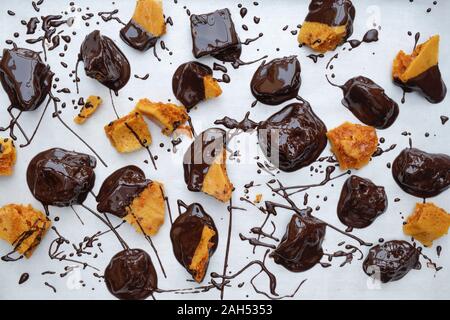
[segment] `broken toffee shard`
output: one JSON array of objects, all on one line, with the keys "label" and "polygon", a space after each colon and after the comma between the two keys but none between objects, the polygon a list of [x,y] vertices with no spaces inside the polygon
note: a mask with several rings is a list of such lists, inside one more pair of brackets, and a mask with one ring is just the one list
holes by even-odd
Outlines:
[{"label": "broken toffee shard", "polygon": [[436,196],[448,189],[450,186],[450,156],[445,154],[433,154],[414,148],[406,148],[397,156],[392,165],[392,175],[399,186],[406,192],[416,197],[427,198]]},{"label": "broken toffee shard", "polygon": [[310,164],[316,160],[322,152],[327,143],[327,139],[326,135],[327,129],[325,125],[322,121],[313,111],[308,102],[302,100],[301,102],[290,104],[274,114],[258,126],[258,141],[263,152],[270,161],[280,169],[287,172],[296,171]]},{"label": "broken toffee shard", "polygon": [[178,216],[171,227],[170,236],[174,254],[179,263],[191,274],[195,281],[201,283],[205,275],[208,267],[209,261],[217,248],[218,242],[218,231],[213,220],[205,211],[199,203],[194,203],[185,207],[186,211]]},{"label": "broken toffee shard", "polygon": [[275,59],[267,63],[263,62],[254,74],[250,85],[253,96],[259,101],[265,104],[272,105],[277,105],[294,98],[297,97],[301,83],[301,79],[300,75],[301,71],[300,63],[296,56],[291,56],[282,58]]},{"label": "broken toffee shard", "polygon": [[11,102],[12,107],[22,111],[32,111],[38,108],[49,94],[52,84],[52,80],[54,73],[50,71],[50,66],[44,63],[37,52],[23,48],[3,49],[3,55],[0,61],[0,81]]},{"label": "broken toffee shard", "polygon": [[94,169],[96,165],[96,159],[89,155],[57,148],[53,148],[42,152],[36,155],[30,162],[27,169],[27,183],[30,190],[34,197],[42,203],[46,207],[51,205],[53,206],[64,207],[83,203],[94,185],[95,179],[95,174]]},{"label": "broken toffee shard", "polygon": [[99,30],[96,30],[87,35],[80,48],[79,61],[84,62],[84,69],[87,76],[97,80],[102,84],[116,93],[126,85],[130,77],[130,64],[126,57],[113,41],[113,40],[106,36],[101,35]]}]

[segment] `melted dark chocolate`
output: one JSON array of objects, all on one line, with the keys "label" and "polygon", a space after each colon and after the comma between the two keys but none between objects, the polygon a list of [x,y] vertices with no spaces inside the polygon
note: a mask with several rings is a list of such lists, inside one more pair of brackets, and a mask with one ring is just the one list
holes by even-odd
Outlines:
[{"label": "melted dark chocolate", "polygon": [[383,283],[400,280],[402,278],[412,269],[418,268],[419,262],[419,251],[406,241],[393,240],[376,245],[370,249],[368,254],[363,264],[363,269],[366,274],[380,280]]},{"label": "melted dark chocolate", "polygon": [[272,105],[277,105],[294,98],[297,96],[301,83],[301,76],[300,78],[301,69],[300,64],[296,56],[291,56],[272,60],[267,63],[263,62],[254,74],[250,85],[253,96],[259,101],[265,104]]},{"label": "melted dark chocolate", "polygon": [[175,72],[172,79],[172,88],[175,96],[186,108],[190,109],[205,99],[205,87],[203,78],[206,76],[212,76],[212,70],[208,66],[198,62],[192,61],[180,65]]},{"label": "melted dark chocolate", "polygon": [[260,146],[263,152],[271,162],[282,170],[288,172],[295,171],[312,163],[317,159],[327,144],[326,134],[327,130],[326,126],[314,112],[308,102],[303,100],[298,103],[294,103],[287,106],[274,114],[265,121],[260,124],[258,128],[258,138]]},{"label": "melted dark chocolate", "polygon": [[211,13],[198,15],[192,14],[190,18],[191,24],[191,32],[193,44],[193,53],[196,58],[199,58],[206,55],[213,55],[220,60],[227,61],[234,61],[240,56],[241,48],[240,42],[233,23],[229,9],[225,8],[226,9],[217,10]]},{"label": "melted dark chocolate", "polygon": [[82,204],[93,187],[95,182],[95,174],[94,169],[96,165],[96,159],[89,155],[81,153],[73,152],[58,148],[54,148],[42,152],[38,154],[30,161],[27,171],[27,182],[30,190],[34,197],[41,202],[45,206],[51,205],[61,207],[69,206],[77,204]]},{"label": "melted dark chocolate", "polygon": [[80,53],[80,60],[84,62],[84,68],[87,76],[97,80],[105,86],[117,93],[122,88],[126,85],[130,77],[130,64],[126,57],[115,43],[109,37],[101,35],[100,31],[96,30],[87,35],[81,46]]},{"label": "melted dark chocolate", "polygon": [[379,129],[385,129],[391,126],[396,119],[399,113],[399,109],[398,104],[385,94],[384,89],[375,83],[371,79],[361,76],[349,79],[344,85],[339,87],[343,90],[344,96],[341,103],[347,108],[363,123]]},{"label": "melted dark chocolate", "polygon": [[344,41],[350,37],[353,32],[353,23],[355,16],[355,8],[350,0],[312,0],[309,6],[309,11],[304,21],[321,23],[333,27],[341,26],[346,25],[346,34],[344,38]]},{"label": "melted dark chocolate", "polygon": [[3,55],[0,61],[0,81],[10,100],[12,106],[22,111],[31,111],[37,109],[49,94],[52,84],[52,80],[54,73],[50,71],[49,65],[45,64],[37,52],[23,48],[3,49]]},{"label": "melted dark chocolate", "polygon": [[159,37],[153,35],[147,31],[142,28],[138,23],[132,19],[120,30],[120,36],[123,41],[133,48],[142,51],[146,51],[152,47],[156,44]]},{"label": "melted dark chocolate", "polygon": [[384,187],[376,186],[372,181],[353,175],[347,179],[343,186],[337,208],[337,213],[341,222],[347,226],[353,228],[364,228],[372,224],[375,219],[386,211],[388,203]]},{"label": "melted dark chocolate", "polygon": [[105,179],[96,198],[98,204],[96,209],[100,212],[112,213],[122,219],[127,213],[126,209],[139,194],[147,187],[151,180],[146,179],[144,172],[136,166],[130,165],[131,166],[126,166],[117,170]]},{"label": "melted dark chocolate", "polygon": [[157,275],[150,256],[144,251],[140,249],[125,249],[114,256],[105,270],[104,275],[106,285],[109,291],[116,297],[123,300],[135,300],[144,299],[150,296],[157,288]]},{"label": "melted dark chocolate", "polygon": [[277,248],[270,255],[276,263],[281,265],[293,272],[300,272],[305,271],[311,268],[319,262],[323,255],[322,243],[324,239],[326,231],[326,224],[319,220],[309,214],[302,215],[294,214],[288,224],[286,232]]},{"label": "melted dark chocolate", "polygon": [[202,190],[203,182],[211,164],[213,163],[217,156],[221,154],[226,145],[226,133],[224,130],[217,128],[210,128],[201,133],[194,141],[187,150],[183,158],[184,178],[185,182],[187,185],[188,190],[198,192]]},{"label": "melted dark chocolate", "polygon": [[196,276],[190,268],[191,262],[202,236],[203,228],[207,227],[213,230],[215,234],[211,239],[213,245],[209,250],[209,259],[214,253],[218,244],[218,231],[212,218],[207,214],[202,206],[196,202],[187,207],[186,211],[180,215],[177,218],[172,225],[170,233],[174,255],[180,264],[190,273],[195,277]]},{"label": "melted dark chocolate", "polygon": [[447,93],[447,89],[440,72],[439,66],[436,65],[429,68],[425,71],[419,75],[409,80],[405,83],[398,79],[394,79],[394,83],[402,87],[405,92],[409,92],[416,91],[422,95],[431,103],[439,103],[443,101]]},{"label": "melted dark chocolate", "polygon": [[406,192],[414,196],[423,198],[434,197],[441,193],[450,187],[450,156],[445,154],[434,154],[425,152],[415,148],[406,148],[397,156],[392,165],[392,172],[394,179],[401,188]]}]

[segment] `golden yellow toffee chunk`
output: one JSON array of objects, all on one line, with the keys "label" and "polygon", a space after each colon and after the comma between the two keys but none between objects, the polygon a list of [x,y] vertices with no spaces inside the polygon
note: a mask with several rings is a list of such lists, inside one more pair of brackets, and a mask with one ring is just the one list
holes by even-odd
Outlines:
[{"label": "golden yellow toffee chunk", "polygon": [[83,124],[97,109],[102,103],[102,99],[100,97],[96,96],[89,96],[89,97],[84,105],[81,109],[78,115],[74,118],[74,122],[78,124]]},{"label": "golden yellow toffee chunk", "polygon": [[199,283],[203,280],[206,272],[209,260],[209,252],[211,248],[215,245],[212,240],[215,235],[216,234],[214,230],[205,225],[203,228],[201,238],[195,250],[195,252],[192,258],[191,264],[189,265],[189,269],[191,270],[194,280]]},{"label": "golden yellow toffee chunk", "polygon": [[227,150],[223,149],[222,154],[218,156],[214,161],[209,168],[207,173],[204,178],[203,182],[202,191],[203,192],[210,195],[223,202],[228,202],[232,196],[232,192],[233,186],[228,177],[226,167],[226,151]]},{"label": "golden yellow toffee chunk", "polygon": [[31,257],[34,250],[39,244],[51,224],[51,223],[43,213],[35,209],[30,205],[7,204],[0,209],[0,238],[8,242],[13,246],[15,251],[23,255],[28,258]]},{"label": "golden yellow toffee chunk", "polygon": [[300,30],[298,37],[298,42],[305,45],[318,52],[323,53],[330,51],[335,50],[337,46],[341,44],[345,39],[347,31],[345,25],[332,27],[322,23],[305,21]]},{"label": "golden yellow toffee chunk", "polygon": [[125,116],[110,123],[104,127],[105,132],[111,143],[116,150],[121,153],[127,153],[135,151],[141,148],[149,146],[151,144],[152,140],[147,124],[141,114],[137,112],[133,112]]},{"label": "golden yellow toffee chunk", "polygon": [[331,149],[338,161],[341,169],[345,170],[348,169],[358,169],[366,165],[377,148],[378,140],[375,128],[368,126],[345,122],[340,126],[327,132],[327,136],[331,144]]},{"label": "golden yellow toffee chunk", "polygon": [[184,106],[180,106],[173,104],[169,103],[153,102],[147,99],[140,99],[136,106],[136,110],[142,114],[148,117],[162,127],[162,133],[166,135],[171,135],[178,127],[186,122],[189,118],[189,117]]},{"label": "golden yellow toffee chunk", "polygon": [[205,76],[204,78],[203,76],[203,80],[205,91],[205,98],[208,99],[214,98],[219,96],[222,94],[222,90],[220,87],[218,82],[211,76]]},{"label": "golden yellow toffee chunk", "polygon": [[427,246],[431,246],[435,240],[441,237],[447,233],[450,226],[450,215],[444,210],[431,203],[417,203],[414,211],[411,216],[409,216],[403,228],[405,234],[413,237],[424,245]]},{"label": "golden yellow toffee chunk", "polygon": [[137,0],[135,10],[132,19],[146,31],[152,35],[158,37],[166,33],[166,26],[164,18],[163,9],[163,5],[162,0]]},{"label": "golden yellow toffee chunk", "polygon": [[156,234],[161,226],[164,222],[165,212],[165,201],[163,191],[163,185],[157,181],[152,181],[132,202],[127,210],[128,214],[123,218],[128,222],[139,232],[142,233],[142,231],[147,235],[151,236]]},{"label": "golden yellow toffee chunk", "polygon": [[401,50],[396,57],[393,64],[392,75],[394,79],[398,79],[404,83],[411,79],[416,77],[432,67],[438,64],[439,50],[439,35],[435,35],[425,42],[416,46],[415,50],[409,55]]},{"label": "golden yellow toffee chunk", "polygon": [[14,145],[13,140],[9,138],[0,138],[0,176],[8,176],[12,175],[13,171],[13,168],[16,162],[16,149]]}]

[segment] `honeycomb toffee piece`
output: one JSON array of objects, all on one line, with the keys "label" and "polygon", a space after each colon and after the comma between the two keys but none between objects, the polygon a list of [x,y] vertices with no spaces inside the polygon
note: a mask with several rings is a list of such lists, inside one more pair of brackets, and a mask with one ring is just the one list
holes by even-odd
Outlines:
[{"label": "honeycomb toffee piece", "polygon": [[97,109],[102,103],[102,99],[100,97],[96,96],[89,96],[86,102],[82,108],[81,109],[78,115],[74,118],[74,122],[78,124],[83,124]]},{"label": "honeycomb toffee piece", "polygon": [[98,203],[97,208],[99,212],[112,214],[125,220],[135,227],[138,232],[143,232],[147,235],[153,235],[157,233],[160,227],[164,222],[165,208],[165,204],[163,192],[163,184],[146,179],[144,172],[138,167],[130,165],[117,170],[105,179],[96,198]]},{"label": "honeycomb toffee piece", "polygon": [[48,218],[41,212],[35,209],[30,205],[9,204],[0,208],[0,238],[10,243],[14,247],[14,251],[28,258],[30,258],[35,248],[38,246],[51,224]]},{"label": "honeycomb toffee piece", "polygon": [[327,132],[327,136],[331,144],[331,149],[337,159],[342,170],[351,169],[359,169],[366,165],[370,160],[377,148],[378,142],[376,131],[373,127],[346,122],[341,125]]},{"label": "honeycomb toffee piece", "polygon": [[230,11],[226,8],[211,13],[198,15],[193,14],[190,16],[191,26],[191,32],[193,44],[193,55],[197,58],[208,55],[211,55],[222,61],[227,61],[231,62],[239,58],[241,53],[241,44],[231,17]]},{"label": "honeycomb toffee piece", "polygon": [[417,203],[414,212],[408,218],[405,225],[403,225],[403,230],[406,235],[410,236],[419,241],[425,246],[432,246],[433,241],[447,234],[450,226],[450,215],[443,209],[432,203]]},{"label": "honeycomb toffee piece", "polygon": [[275,59],[267,63],[263,62],[254,74],[250,85],[253,96],[259,101],[265,104],[272,105],[277,105],[294,98],[297,96],[301,83],[301,69],[300,64],[296,56],[291,56],[282,58]]},{"label": "honeycomb toffee piece", "polygon": [[120,36],[125,43],[134,48],[141,51],[145,51],[154,46],[159,38],[166,33],[166,26],[164,18],[162,0],[137,0],[133,16],[126,26],[121,29]]},{"label": "honeycomb toffee piece", "polygon": [[12,49],[4,49],[0,62],[0,81],[13,107],[21,111],[31,111],[37,109],[42,103],[48,95],[52,86],[53,72],[50,71],[50,66],[43,62],[38,52],[23,48],[14,48]]},{"label": "honeycomb toffee piece", "polygon": [[95,79],[108,88],[116,93],[126,85],[130,77],[130,64],[126,57],[112,39],[106,36],[101,35],[100,31],[96,30],[87,35],[80,48],[79,60],[84,63],[84,69],[87,76]]},{"label": "honeycomb toffee piece", "polygon": [[401,87],[407,92],[416,91],[422,95],[431,103],[438,103],[444,100],[447,90],[442,78],[438,64],[439,54],[439,35],[435,35],[425,42],[416,46],[413,52],[409,55],[401,50],[397,55],[393,63],[392,75],[395,83]]},{"label": "honeycomb toffee piece", "polygon": [[16,162],[16,149],[12,139],[8,138],[0,138],[0,176],[8,176],[12,175],[14,166]]},{"label": "honeycomb toffee piece", "polygon": [[104,272],[105,284],[112,295],[121,300],[142,300],[148,298],[157,288],[157,274],[151,259],[149,255],[144,251],[140,249],[125,249],[125,250],[118,252],[110,261]]},{"label": "honeycomb toffee piece", "polygon": [[210,128],[200,134],[192,143],[186,152],[183,159],[184,177],[188,190],[195,192],[203,192],[210,195],[223,202],[229,201],[231,197],[233,186],[228,177],[226,167],[226,132],[218,128]]},{"label": "honeycomb toffee piece", "polygon": [[353,21],[355,17],[355,8],[350,0],[312,0],[309,6],[309,11],[301,27],[298,38],[298,42],[307,46],[316,51],[323,53],[329,51],[335,50],[337,46],[343,43],[350,37],[353,32]]},{"label": "honeycomb toffee piece", "polygon": [[384,89],[375,83],[371,79],[361,76],[349,79],[344,85],[339,87],[343,90],[344,97],[342,100],[342,104],[348,109],[362,122],[367,125],[372,126],[378,129],[385,129],[391,126],[396,119],[399,113],[399,108],[397,103],[385,94]]},{"label": "honeycomb toffee piece", "polygon": [[309,165],[317,159],[327,144],[326,132],[327,128],[320,118],[314,113],[308,102],[304,101],[296,103],[290,104],[274,114],[258,126],[258,138],[259,144],[263,152],[270,161],[281,170],[288,172],[292,172]]},{"label": "honeycomb toffee piece", "polygon": [[397,240],[392,240],[373,246],[370,250],[363,264],[363,270],[367,275],[379,280],[383,283],[400,280],[402,278],[412,269],[416,269],[420,268],[419,258],[420,254],[418,250],[409,243],[405,241]]},{"label": "honeycomb toffee piece", "polygon": [[179,263],[190,273],[195,281],[199,283],[204,279],[210,259],[216,250],[218,243],[218,232],[213,220],[205,211],[201,205],[196,202],[187,207],[185,212],[178,216],[171,227],[170,236],[174,254]]},{"label": "honeycomb toffee piece", "polygon": [[414,196],[424,198],[435,197],[450,187],[450,156],[445,154],[433,154],[414,148],[406,148],[397,156],[392,165],[392,172],[394,179],[400,187],[406,192]]},{"label": "honeycomb toffee piece", "polygon": [[365,228],[372,224],[374,220],[386,211],[388,203],[387,196],[383,187],[375,185],[372,181],[355,175],[353,175],[347,179],[342,188],[337,208],[337,213],[341,222],[347,226],[353,228]]},{"label": "honeycomb toffee piece", "polygon": [[189,110],[203,100],[217,97],[221,95],[222,91],[217,81],[212,76],[212,70],[208,66],[198,62],[192,61],[180,65],[175,72],[172,79],[172,87],[175,97]]},{"label": "honeycomb toffee piece", "polygon": [[54,148],[42,152],[36,155],[30,162],[27,169],[27,180],[28,186],[33,196],[45,206],[53,206],[64,207],[78,204],[82,204],[93,187],[95,182],[95,174],[94,169],[96,165],[96,159],[89,155],[81,153],[68,151],[60,148]]},{"label": "honeycomb toffee piece", "polygon": [[120,153],[129,153],[151,145],[152,139],[149,129],[142,115],[138,112],[131,112],[131,113],[110,123],[104,127],[105,132],[113,147]]},{"label": "honeycomb toffee piece", "polygon": [[169,136],[180,126],[184,124],[189,118],[186,109],[182,106],[174,105],[176,104],[157,102],[153,102],[147,99],[142,99],[138,101],[135,109],[140,113],[149,118],[158,124],[162,129],[162,134]]},{"label": "honeycomb toffee piece", "polygon": [[324,239],[326,231],[326,224],[309,214],[303,215],[296,214],[292,216],[287,228],[286,232],[278,246],[270,255],[276,263],[281,265],[290,271],[295,272],[301,272],[310,269],[320,261],[323,255],[322,243]]}]

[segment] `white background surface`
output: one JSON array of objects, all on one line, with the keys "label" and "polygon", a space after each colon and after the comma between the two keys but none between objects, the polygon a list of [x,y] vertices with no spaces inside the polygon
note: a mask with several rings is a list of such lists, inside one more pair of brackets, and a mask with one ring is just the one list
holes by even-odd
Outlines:
[{"label": "white background surface", "polygon": [[[306,57],[311,52],[306,48],[298,48],[296,37],[290,33],[306,17],[308,1],[260,1],[260,6],[254,6],[251,1],[177,1],[164,1],[165,15],[173,17],[174,27],[169,26],[163,40],[174,53],[170,56],[157,47],[163,62],[156,61],[151,51],[141,53],[130,48],[119,37],[120,24],[114,21],[105,24],[97,15],[89,21],[91,27],[85,27],[81,17],[88,5],[93,13],[119,8],[119,15],[126,23],[133,12],[134,1],[87,1],[77,0],[75,4],[83,8],[82,13],[74,13],[77,20],[72,29],[65,26],[57,29],[77,32],[64,59],[69,65],[69,69],[62,69],[58,55],[63,45],[49,54],[49,64],[60,80],[58,88],[69,87],[73,94],[58,95],[69,104],[61,116],[97,149],[110,166],[106,169],[98,162],[95,193],[108,174],[124,165],[133,164],[140,166],[149,178],[163,182],[171,203],[172,211],[176,216],[176,199],[183,199],[186,203],[200,202],[214,219],[219,230],[219,246],[210,263],[208,272],[222,272],[228,217],[226,206],[203,194],[188,192],[183,179],[182,160],[183,150],[174,154],[165,150],[171,146],[169,139],[161,135],[158,127],[149,122],[153,138],[152,153],[159,156],[157,171],[143,161],[149,158],[145,150],[126,155],[117,154],[103,133],[103,126],[115,118],[107,89],[85,75],[80,67],[80,96],[99,95],[105,100],[98,112],[81,127],[71,121],[78,111],[72,109],[70,101],[79,98],[68,72],[75,67],[79,47],[85,35],[97,28],[116,41],[130,61],[133,75],[150,73],[150,79],[143,81],[132,77],[115,102],[120,114],[130,112],[138,98],[165,101],[174,99],[171,87],[172,74],[180,63],[192,60],[189,18],[183,8],[184,4],[194,13],[205,13],[224,7],[230,8],[235,25],[242,40],[264,32],[264,38],[243,48],[242,60],[251,60],[267,54],[270,59],[295,54],[301,62],[302,72],[301,96],[308,101],[330,129],[346,120],[358,122],[341,104],[341,91],[327,84],[324,76],[326,63],[334,53],[329,53],[316,64]],[[342,83],[352,76],[365,75],[384,87],[387,93],[400,104],[400,116],[391,128],[378,132],[379,137],[385,137],[384,149],[395,143],[398,148],[375,159],[356,173],[386,187],[389,200],[389,209],[368,228],[353,233],[375,244],[380,236],[386,240],[408,238],[403,235],[401,215],[408,216],[418,199],[404,193],[394,182],[386,166],[408,143],[408,138],[400,134],[404,131],[411,131],[414,146],[430,152],[450,152],[450,123],[441,126],[439,115],[450,115],[449,98],[439,105],[432,105],[416,94],[407,95],[405,105],[400,103],[402,91],[391,83],[390,72],[392,61],[398,50],[410,51],[415,38],[407,35],[407,31],[421,31],[423,41],[437,32],[441,37],[440,68],[445,81],[450,85],[449,32],[448,18],[450,2],[441,0],[435,7],[430,0],[417,0],[411,4],[409,0],[387,1],[364,0],[354,2],[356,9],[353,38],[361,39],[374,19],[382,27],[378,43],[366,44],[350,52],[344,51],[334,63],[335,82]],[[324,269],[318,265],[305,273],[292,273],[268,259],[268,268],[277,275],[279,295],[290,294],[303,279],[308,279],[295,299],[349,299],[450,298],[450,250],[448,237],[442,237],[433,247],[423,251],[445,268],[437,274],[424,263],[422,270],[412,271],[400,281],[372,288],[357,259],[340,269],[341,259],[334,259],[332,268]],[[0,261],[0,299],[112,299],[104,284],[92,276],[92,270],[88,269],[64,278],[59,277],[66,263],[50,260],[46,250],[56,234],[50,231],[30,259],[9,263]],[[234,211],[229,271],[237,271],[249,261],[263,256],[265,248],[257,248],[256,255],[252,254],[252,246],[239,240],[238,233],[248,234],[251,227],[260,225],[264,218],[256,209],[239,201],[245,182],[265,183],[271,177],[258,173],[254,154],[243,149],[246,144],[257,151],[254,137],[239,135],[241,152],[244,156],[241,163],[228,162],[229,175],[236,188],[233,198],[235,205],[245,207],[249,211]],[[253,120],[263,120],[284,106],[267,106],[260,104],[250,110],[253,99],[249,89],[249,83],[257,64],[235,70],[227,65],[232,80],[230,84],[222,84],[223,94],[220,98],[200,104],[191,114],[197,133],[211,126],[214,121],[227,115],[240,120],[249,109]],[[18,150],[18,160],[13,177],[0,177],[0,205],[11,203],[29,203],[38,208],[42,208],[28,190],[25,175],[28,162],[37,153],[53,146],[89,153],[48,111],[43,124],[31,146]],[[191,287],[190,276],[174,258],[169,237],[170,223],[168,219],[154,239],[169,277],[164,279],[149,244],[127,224],[119,230],[130,246],[143,248],[151,255],[159,276],[159,287],[163,289]],[[6,38],[16,40],[18,44],[39,51],[41,46],[24,44],[26,28],[19,23],[37,15],[58,14],[69,9],[69,1],[45,0],[40,13],[33,11],[30,1],[0,1],[1,23],[0,42],[4,47]],[[54,224],[63,235],[75,243],[105,227],[81,208],[77,209],[86,224],[82,226],[70,209],[51,207],[51,218],[60,217]],[[310,207],[320,206],[317,216],[344,229],[336,215],[336,206],[344,177],[322,188],[310,190]],[[225,299],[264,298],[252,290],[249,280],[259,269],[255,266],[233,281],[225,291]],[[101,238],[104,253],[89,261],[102,271],[112,256],[120,250],[119,242],[110,233]],[[309,176],[309,168],[292,173],[276,175],[286,185],[320,182],[324,175]],[[187,295],[155,294],[156,299],[218,299],[219,291],[213,289],[207,293]],[[339,241],[355,242],[328,228],[324,247],[327,252],[334,252]],[[276,236],[281,238],[292,213],[281,212],[274,220],[277,226]],[[20,122],[30,133],[43,108],[22,116]],[[6,110],[9,102],[5,93],[0,89],[0,125],[6,125],[9,120]],[[430,200],[450,212],[449,190]],[[250,200],[258,193],[264,193],[263,200],[274,199],[266,187],[250,189]],[[258,288],[268,292],[268,279],[262,274],[257,281]],[[243,20],[236,5],[241,2],[248,8],[248,15]],[[23,272],[30,273],[30,279],[20,286],[16,283]],[[6,254],[11,248],[6,242],[0,242],[0,255]],[[442,257],[436,258],[435,245],[443,245]],[[77,288],[73,279],[82,279],[87,287]],[[56,294],[44,285],[45,280],[57,288]],[[89,195],[86,205],[95,208],[95,200]],[[57,275],[40,275],[45,270],[57,271]],[[253,24],[253,15],[262,18],[259,25]],[[200,61],[212,66],[213,59],[207,58]],[[185,149],[191,141],[186,139],[179,149]],[[14,39],[12,35],[16,31],[21,34],[20,40]],[[7,16],[7,9],[15,11],[17,16]],[[249,31],[241,30],[242,23],[248,24]],[[329,145],[322,155],[330,155]],[[299,205],[304,197],[301,193],[298,197]],[[281,31],[285,25],[289,25],[288,31]],[[128,100],[130,96],[135,98],[135,103]],[[236,286],[245,281],[242,289]],[[112,220],[118,223],[119,219],[112,216]],[[158,147],[163,141],[165,148]],[[41,33],[39,25],[36,35]]]}]

